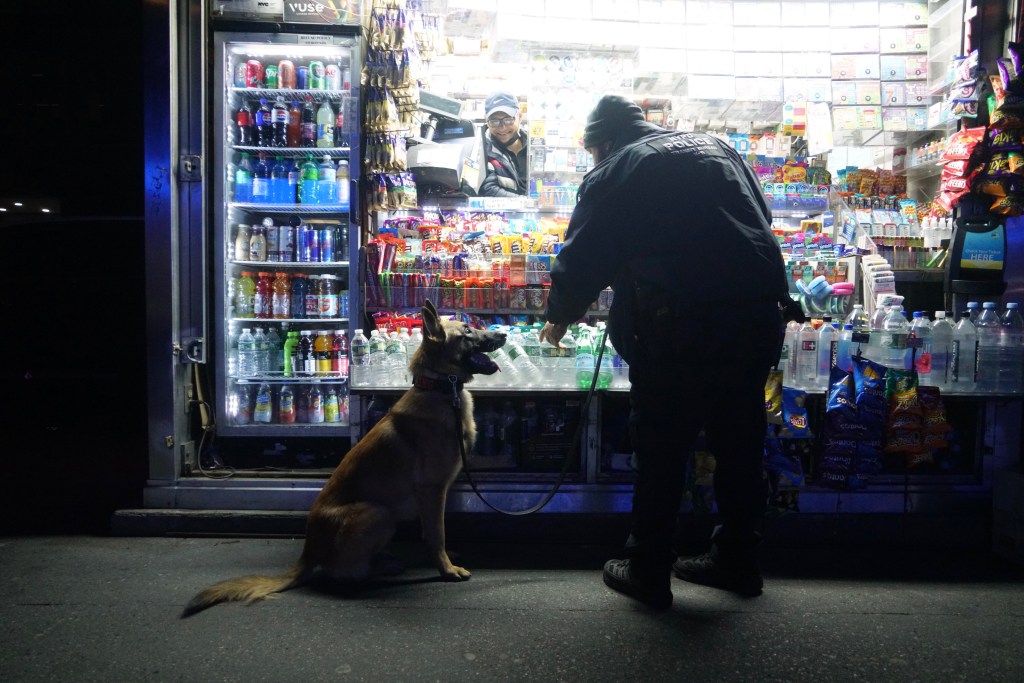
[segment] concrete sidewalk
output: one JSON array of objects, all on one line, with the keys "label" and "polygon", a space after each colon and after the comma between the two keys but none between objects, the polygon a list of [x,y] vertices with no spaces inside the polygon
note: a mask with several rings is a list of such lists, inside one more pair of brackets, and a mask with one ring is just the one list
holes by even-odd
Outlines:
[{"label": "concrete sidewalk", "polygon": [[765,595],[751,600],[673,580],[674,604],[667,613],[654,613],[604,587],[599,568],[613,550],[593,546],[515,545],[500,543],[449,544],[457,561],[475,572],[470,582],[440,583],[418,544],[402,543],[395,549],[411,565],[404,575],[351,591],[320,582],[253,606],[221,605],[182,621],[179,611],[194,593],[213,582],[248,573],[280,573],[299,556],[301,539],[28,537],[0,539],[0,681],[777,681],[1024,681],[1024,573],[984,552],[943,556],[941,552],[771,549],[764,562]]}]

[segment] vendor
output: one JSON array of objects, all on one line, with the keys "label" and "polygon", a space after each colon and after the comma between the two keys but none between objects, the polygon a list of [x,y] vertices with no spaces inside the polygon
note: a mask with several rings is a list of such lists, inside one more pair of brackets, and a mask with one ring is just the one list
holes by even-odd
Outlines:
[{"label": "vendor", "polygon": [[521,115],[517,98],[510,93],[498,91],[488,96],[485,101],[486,127],[484,131],[485,176],[478,193],[483,196],[505,197],[524,196],[528,194],[528,133],[521,129]]}]

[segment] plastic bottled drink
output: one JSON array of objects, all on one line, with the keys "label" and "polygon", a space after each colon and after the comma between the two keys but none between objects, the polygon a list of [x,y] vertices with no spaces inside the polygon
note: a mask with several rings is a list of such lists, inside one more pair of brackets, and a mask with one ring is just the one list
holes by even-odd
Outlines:
[{"label": "plastic bottled drink", "polygon": [[546,340],[541,343],[538,339],[539,345],[539,367],[545,378],[547,384],[554,386],[559,386],[561,382],[561,350]]},{"label": "plastic bottled drink", "polygon": [[972,391],[975,387],[976,358],[977,350],[977,337],[976,328],[970,320],[970,310],[964,310],[961,317],[953,331],[949,364],[949,388],[954,391]]},{"label": "plastic bottled drink", "polygon": [[278,96],[271,110],[272,136],[272,146],[277,147],[288,147],[288,134],[289,116],[288,109],[283,96]]},{"label": "plastic bottled drink", "polygon": [[398,338],[401,343],[405,357],[404,365],[402,369],[402,384],[407,385],[411,383],[411,375],[408,367],[411,356],[410,348],[412,345],[412,339],[407,327],[400,327],[398,334]]},{"label": "plastic bottled drink", "polygon": [[[604,335],[605,329],[604,323],[598,323],[598,330],[594,338],[594,350],[595,360],[598,377],[597,388],[604,389],[610,388],[613,380],[614,374],[613,370],[615,361],[616,353],[608,338]],[[596,362],[601,349],[600,345],[603,339],[604,345],[604,352],[600,360],[600,364]]]},{"label": "plastic bottled drink", "polygon": [[561,346],[557,368],[558,386],[569,388],[576,386],[576,359],[578,352],[578,348],[576,340],[572,333],[567,331],[567,332],[560,342]]},{"label": "plastic bottled drink", "polygon": [[934,386],[935,384],[932,376],[934,358],[932,342],[932,325],[923,311],[915,311],[913,317],[910,328],[908,345],[911,347],[914,367],[919,377],[919,384]]},{"label": "plastic bottled drink", "polygon": [[947,318],[945,311],[936,311],[934,323],[931,332],[931,371],[930,384],[942,388],[947,388],[949,380],[949,364],[953,333],[953,326]]},{"label": "plastic bottled drink", "polygon": [[253,422],[267,424],[272,423],[273,415],[273,394],[269,383],[262,383],[259,387],[256,396],[256,401],[253,413]]},{"label": "plastic bottled drink", "polygon": [[299,338],[299,331],[289,331],[283,345],[283,377],[292,377],[296,375],[297,361]]},{"label": "plastic bottled drink", "polygon": [[319,168],[311,156],[307,156],[306,160],[302,164],[299,169],[298,192],[298,200],[300,204],[318,204],[318,192]]},{"label": "plastic bottled drink", "polygon": [[297,413],[294,393],[290,385],[283,385],[280,390],[279,395],[279,422],[282,424],[294,424],[296,421]]},{"label": "plastic bottled drink", "polygon": [[387,383],[392,386],[400,386],[404,383],[406,371],[406,364],[405,347],[397,332],[392,331],[388,336],[385,345],[385,365],[387,376]]},{"label": "plastic bottled drink", "polygon": [[318,167],[318,203],[323,204],[332,204],[336,203],[337,191],[337,180],[336,178],[337,170],[329,155],[324,155]]},{"label": "plastic bottled drink", "polygon": [[288,199],[286,203],[296,204],[298,200],[298,186],[300,174],[300,165],[298,160],[290,159],[286,161],[288,169],[288,188],[287,195]]},{"label": "plastic bottled drink", "polygon": [[273,147],[273,134],[272,115],[271,110],[265,98],[259,99],[259,108],[255,111],[256,134],[256,144],[260,147]]},{"label": "plastic bottled drink", "polygon": [[334,124],[333,132],[334,138],[333,143],[334,147],[339,148],[348,147],[347,143],[345,139],[344,112],[344,101],[339,104]]},{"label": "plastic bottled drink", "polygon": [[998,381],[999,391],[1009,393],[1020,392],[1024,387],[1024,320],[1020,313],[1018,303],[1010,301],[1001,319],[1003,334],[1001,340],[1002,360]]},{"label": "plastic bottled drink", "polygon": [[904,314],[902,305],[892,306],[889,313],[885,318],[882,325],[881,345],[883,356],[882,362],[888,367],[903,370],[909,369],[907,344],[909,336],[909,323]]},{"label": "plastic bottled drink", "polygon": [[423,342],[422,327],[414,327],[409,336],[409,339],[406,343],[406,354],[409,361],[411,362],[415,353]]},{"label": "plastic bottled drink", "polygon": [[534,387],[539,385],[542,379],[540,371],[533,362],[524,347],[524,336],[518,328],[514,328],[509,336],[504,348],[512,366],[518,369],[519,379],[525,386]]},{"label": "plastic bottled drink", "polygon": [[253,302],[253,313],[255,318],[268,319],[272,317],[272,304],[273,284],[269,272],[262,271],[258,273],[258,279],[255,285],[255,292]]},{"label": "plastic bottled drink", "polygon": [[351,356],[350,369],[351,382],[353,386],[367,386],[369,383],[369,357],[368,340],[364,334],[362,329],[356,329],[351,340],[350,349]]},{"label": "plastic bottled drink", "polygon": [[334,335],[331,348],[331,371],[332,375],[342,379],[348,379],[349,375],[349,348],[346,331],[342,329],[334,330]]},{"label": "plastic bottled drink", "polygon": [[855,304],[852,311],[845,320],[845,324],[851,324],[853,332],[860,332],[867,333],[871,331],[870,320],[862,304]]},{"label": "plastic bottled drink", "polygon": [[248,203],[253,201],[253,167],[249,155],[243,152],[236,167],[235,177],[234,201],[241,203]]},{"label": "plastic bottled drink", "polygon": [[838,350],[839,332],[832,322],[831,318],[826,316],[818,333],[817,348],[817,368],[814,387],[818,389],[823,389],[827,386],[833,362],[837,360]]},{"label": "plastic bottled drink", "polygon": [[255,283],[254,273],[250,271],[242,271],[240,277],[236,286],[235,315],[240,318],[254,318]]},{"label": "plastic bottled drink", "polygon": [[306,299],[309,287],[308,276],[303,273],[296,273],[292,276],[291,283],[291,292],[290,317],[294,319],[305,319]]},{"label": "plastic bottled drink", "polygon": [[967,303],[967,309],[969,313],[969,317],[972,323],[976,325],[977,319],[981,312],[979,305],[979,302],[973,301]]},{"label": "plastic bottled drink", "polygon": [[238,128],[238,144],[241,146],[255,146],[256,135],[254,123],[254,114],[249,102],[243,98],[242,104],[236,114],[236,121]]},{"label": "plastic bottled drink", "polygon": [[300,147],[316,147],[317,125],[316,121],[317,113],[311,97],[307,96],[303,105],[300,116]]},{"label": "plastic bottled drink", "polygon": [[266,333],[270,354],[269,371],[275,373],[282,372],[284,367],[283,352],[283,343],[277,331],[274,327],[269,327]]},{"label": "plastic bottled drink", "polygon": [[296,374],[301,376],[310,377],[316,375],[316,358],[314,348],[314,339],[312,330],[302,330],[297,351],[297,360],[295,368]]},{"label": "plastic bottled drink", "polygon": [[243,328],[242,332],[238,339],[237,345],[238,349],[238,376],[243,377],[253,377],[257,375],[256,352],[256,343],[250,328]]},{"label": "plastic bottled drink", "polygon": [[998,388],[999,369],[1001,357],[1001,346],[1002,326],[994,302],[984,302],[982,311],[975,322],[978,344],[976,376],[976,390],[980,392],[996,392]]},{"label": "plastic bottled drink", "polygon": [[333,386],[329,386],[324,399],[324,423],[339,423],[341,419],[339,400],[338,394],[336,390]]},{"label": "plastic bottled drink", "polygon": [[548,385],[551,375],[542,369],[542,360],[540,342],[536,330],[532,327],[523,331],[519,340],[523,350],[532,365],[537,371],[535,374],[536,380],[536,386]]},{"label": "plastic bottled drink", "polygon": [[261,152],[258,155],[258,159],[253,168],[252,201],[255,203],[270,203],[270,166],[266,159],[265,153]]},{"label": "plastic bottled drink", "polygon": [[314,353],[316,360],[316,375],[325,377],[330,375],[331,365],[331,357],[332,339],[331,332],[327,330],[318,330],[314,342]]},{"label": "plastic bottled drink", "polygon": [[595,367],[594,342],[591,331],[587,328],[581,326],[579,338],[577,342],[575,364],[575,383],[578,388],[589,390],[593,382]]},{"label": "plastic bottled drink", "polygon": [[321,148],[330,148],[334,146],[334,130],[335,114],[329,102],[325,99],[318,109],[316,115],[316,141],[315,146]]},{"label": "plastic bottled drink", "polygon": [[836,358],[837,366],[843,371],[848,373],[851,372],[853,367],[854,343],[852,339],[853,335],[854,325],[850,323],[845,323],[842,330],[839,333]]},{"label": "plastic bottled drink", "polygon": [[272,203],[279,203],[289,204],[294,203],[294,196],[289,198],[289,168],[290,164],[285,161],[283,157],[277,155],[270,171],[270,187],[269,196]]},{"label": "plastic bottled drink", "polygon": [[343,159],[338,162],[336,174],[337,188],[337,203],[341,205],[348,205],[350,202],[350,173],[349,162]]},{"label": "plastic bottled drink", "polygon": [[319,386],[313,385],[309,391],[308,421],[312,424],[322,424],[325,420],[325,415],[324,396],[322,391]]},{"label": "plastic bottled drink", "polygon": [[369,339],[369,381],[372,386],[382,387],[388,385],[388,377],[386,361],[386,340],[377,329],[371,331],[371,335]]},{"label": "plastic bottled drink", "polygon": [[292,100],[288,112],[288,123],[286,137],[287,146],[293,148],[299,147],[301,139],[301,125],[302,109],[296,100]]},{"label": "plastic bottled drink", "polygon": [[254,335],[256,354],[256,374],[260,376],[264,376],[270,372],[270,347],[269,342],[263,328],[256,328]]},{"label": "plastic bottled drink", "polygon": [[797,337],[796,376],[796,387],[809,389],[814,387],[817,379],[817,355],[818,333],[808,320],[800,326]]},{"label": "plastic bottled drink", "polygon": [[796,373],[796,363],[798,344],[798,335],[801,325],[793,320],[787,323],[784,338],[783,345],[778,367],[783,373],[783,385],[793,387],[797,386]]},{"label": "plastic bottled drink", "polygon": [[289,274],[285,272],[277,272],[273,281],[272,294],[272,314],[275,319],[286,319],[290,317],[291,305],[291,287]]}]

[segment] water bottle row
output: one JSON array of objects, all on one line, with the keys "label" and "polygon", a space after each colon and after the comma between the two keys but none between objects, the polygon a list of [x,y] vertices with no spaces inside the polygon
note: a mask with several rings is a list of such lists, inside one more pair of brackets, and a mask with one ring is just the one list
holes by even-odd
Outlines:
[{"label": "water bottle row", "polygon": [[791,323],[787,328],[780,367],[784,374],[783,384],[807,390],[824,390],[828,385],[831,368],[836,366],[845,371],[852,369],[852,357],[858,354],[890,368],[916,371],[921,385],[936,386],[951,392],[1014,393],[1024,391],[1024,323],[1017,303],[1008,303],[1001,315],[994,302],[985,302],[979,311],[977,302],[971,302],[956,321],[944,311],[936,311],[934,323],[923,311],[915,312],[909,321],[901,304],[881,307],[869,318],[861,305],[857,304],[842,326],[826,317],[818,330],[808,322],[802,325]]},{"label": "water bottle row", "polygon": [[245,378],[258,377],[324,377],[345,380],[349,375],[349,352],[347,336],[344,330],[282,330],[282,334],[271,325],[265,333],[263,328],[256,328],[255,333],[249,328],[243,328],[237,340],[236,351],[229,360],[229,375]]},{"label": "water bottle row", "polygon": [[276,388],[268,383],[263,383],[254,391],[252,386],[235,385],[227,396],[227,410],[229,421],[236,425],[263,424],[333,424],[343,426],[349,424],[349,398],[345,387],[311,385],[307,386],[298,385],[294,387],[286,384]]},{"label": "water bottle row", "polygon": [[[589,390],[596,372],[598,389],[628,388],[628,367],[608,340],[599,367],[597,363],[603,332],[603,322],[597,328],[581,325],[561,339],[561,349],[538,339],[539,327],[502,327],[507,335],[506,345],[488,354],[499,367],[499,372],[492,375],[478,375],[474,380],[474,386]],[[351,361],[352,383],[353,387],[408,387],[412,380],[408,368],[409,360],[423,338],[415,336],[421,331],[417,327],[410,336],[404,329],[388,334],[374,329],[368,339],[361,330],[356,330],[351,343]]]}]

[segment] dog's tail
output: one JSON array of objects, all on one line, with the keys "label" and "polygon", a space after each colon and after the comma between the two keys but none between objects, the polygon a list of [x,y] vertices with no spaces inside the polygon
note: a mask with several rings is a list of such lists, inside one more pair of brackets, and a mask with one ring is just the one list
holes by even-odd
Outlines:
[{"label": "dog's tail", "polygon": [[285,574],[278,576],[247,576],[223,581],[206,588],[195,596],[184,608],[180,618],[188,617],[221,602],[244,601],[251,603],[265,598],[273,594],[285,591],[307,582],[312,575],[314,569],[307,564],[304,556]]}]

